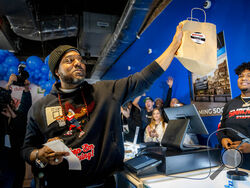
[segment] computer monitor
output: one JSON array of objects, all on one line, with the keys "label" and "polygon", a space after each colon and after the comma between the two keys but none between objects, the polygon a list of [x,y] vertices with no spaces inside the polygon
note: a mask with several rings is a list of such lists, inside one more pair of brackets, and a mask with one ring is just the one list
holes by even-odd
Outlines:
[{"label": "computer monitor", "polygon": [[188,130],[187,132],[189,133],[202,134],[207,135],[208,133],[208,132],[197,110],[194,104],[189,104],[191,105],[186,105],[179,107],[165,108],[164,110],[169,119],[169,120],[184,119],[188,119],[190,120]]}]

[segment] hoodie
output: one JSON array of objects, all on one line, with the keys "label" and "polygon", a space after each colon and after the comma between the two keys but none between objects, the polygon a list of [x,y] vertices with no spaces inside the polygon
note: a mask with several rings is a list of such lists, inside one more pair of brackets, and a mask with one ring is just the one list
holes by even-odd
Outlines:
[{"label": "hoodie", "polygon": [[58,183],[65,187],[74,185],[81,186],[89,185],[95,183],[104,179],[123,167],[123,161],[124,151],[120,118],[120,106],[131,98],[139,95],[149,88],[152,84],[164,71],[155,61],[141,71],[122,79],[106,81],[100,81],[91,85],[84,81],[77,90],[70,93],[65,93],[60,90],[60,84],[55,84],[50,94],[37,101],[31,108],[28,115],[28,122],[25,140],[22,152],[26,161],[33,165],[29,159],[30,153],[36,148],[41,148],[44,143],[49,139],[55,137],[61,138],[64,142],[79,159],[81,161],[82,171],[68,170],[68,165],[66,159],[60,164],[55,166],[47,165],[43,170],[48,182],[48,185],[52,187],[53,183],[58,187]]}]

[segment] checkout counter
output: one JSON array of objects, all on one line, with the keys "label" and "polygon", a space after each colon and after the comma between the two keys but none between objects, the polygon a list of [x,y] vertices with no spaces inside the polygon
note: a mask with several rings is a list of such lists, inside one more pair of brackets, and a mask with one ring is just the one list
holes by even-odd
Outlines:
[{"label": "checkout counter", "polygon": [[[211,180],[208,175],[209,175],[210,168],[203,169],[170,175],[156,174],[144,177],[138,177],[134,175],[134,174],[127,170],[117,174],[118,186],[120,188],[164,188],[207,188],[248,188],[250,187],[250,176],[244,181],[233,181],[227,178],[226,171],[227,173],[228,169],[224,169],[214,180]],[[210,174],[211,174],[219,167],[212,167]],[[240,170],[250,173],[250,171],[239,169]],[[230,187],[230,185],[234,185],[232,186]]]},{"label": "checkout counter", "polygon": [[[125,170],[117,174],[117,183],[119,188],[142,188],[146,187],[159,188],[165,187],[174,188],[200,188],[198,187],[207,188],[250,188],[250,178],[248,175],[250,171],[242,169],[237,169],[240,171],[246,172],[244,176],[237,176],[237,178],[242,177],[241,181],[237,180],[233,180],[227,177],[227,171],[236,169],[229,169],[225,168],[217,175],[210,176],[222,165],[221,163],[222,153],[220,148],[211,148],[207,146],[196,148],[188,147],[184,146],[184,140],[187,133],[202,134],[208,134],[208,132],[200,117],[198,112],[194,105],[184,105],[186,106],[175,108],[165,108],[165,112],[170,119],[160,145],[156,146],[152,145],[150,146],[142,147],[136,143],[138,131],[135,134],[135,138],[133,143],[125,142]],[[234,163],[235,156],[231,155],[232,159],[231,162]],[[177,119],[182,116],[184,118]]]},{"label": "checkout counter", "polygon": [[[227,178],[227,171],[235,169],[224,168],[213,181],[209,177],[218,169],[221,164],[221,150],[217,148],[198,149],[187,151],[179,151],[167,150],[165,147],[153,146],[148,149],[145,148],[141,149],[139,145],[133,145],[133,143],[125,143],[125,170],[117,174],[117,184],[119,188],[160,188],[164,187],[177,188],[200,188],[198,187],[207,188],[250,188],[250,177],[248,177],[243,181],[238,181]],[[237,169],[249,173],[250,171],[243,169]]]}]

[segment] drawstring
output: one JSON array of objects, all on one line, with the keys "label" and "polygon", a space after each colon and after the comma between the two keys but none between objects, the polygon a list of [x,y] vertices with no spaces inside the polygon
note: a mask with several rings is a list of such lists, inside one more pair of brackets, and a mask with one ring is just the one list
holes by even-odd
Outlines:
[{"label": "drawstring", "polygon": [[89,115],[88,108],[84,95],[83,91],[81,89],[81,96],[82,96],[85,107],[86,107],[87,117],[89,120]]},{"label": "drawstring", "polygon": [[59,103],[61,107],[63,115],[64,120],[66,121],[66,115],[64,114],[66,114],[61,102],[61,98],[59,93],[58,92],[58,97]]}]

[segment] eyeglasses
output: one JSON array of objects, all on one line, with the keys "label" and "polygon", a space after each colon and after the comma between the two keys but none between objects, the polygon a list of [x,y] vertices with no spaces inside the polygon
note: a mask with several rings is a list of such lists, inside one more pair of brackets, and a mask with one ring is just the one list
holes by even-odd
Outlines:
[{"label": "eyeglasses", "polygon": [[62,61],[64,62],[62,63],[71,64],[76,60],[81,63],[84,64],[87,62],[84,60],[83,59],[80,55],[72,55],[65,57]]}]

